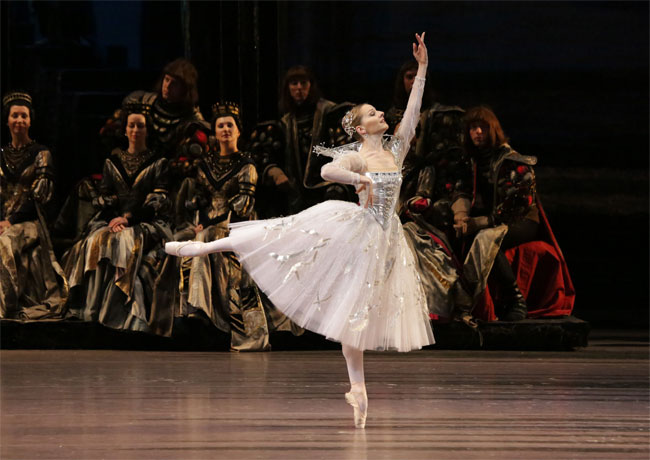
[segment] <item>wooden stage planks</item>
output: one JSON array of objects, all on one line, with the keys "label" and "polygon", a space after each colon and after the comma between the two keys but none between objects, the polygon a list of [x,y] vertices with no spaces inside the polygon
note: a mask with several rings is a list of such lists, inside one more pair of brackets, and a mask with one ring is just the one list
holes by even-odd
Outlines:
[{"label": "wooden stage planks", "polygon": [[602,345],[574,352],[424,351],[408,353],[367,353],[366,372],[370,404],[366,431],[353,428],[351,408],[342,399],[347,387],[344,360],[338,351],[302,351],[243,354],[214,352],[145,352],[98,350],[5,350],[1,352],[1,397],[0,458],[5,459],[377,459],[642,459],[648,459],[648,366],[647,343],[633,346]]}]

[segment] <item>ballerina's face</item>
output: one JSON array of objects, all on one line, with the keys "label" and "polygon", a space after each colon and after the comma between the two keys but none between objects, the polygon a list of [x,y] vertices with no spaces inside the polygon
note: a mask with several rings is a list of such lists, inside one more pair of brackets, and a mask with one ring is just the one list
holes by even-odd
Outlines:
[{"label": "ballerina's face", "polygon": [[378,110],[373,106],[369,104],[365,104],[360,108],[361,116],[360,125],[356,128],[360,135],[369,135],[382,134],[389,128],[384,118],[384,112]]}]

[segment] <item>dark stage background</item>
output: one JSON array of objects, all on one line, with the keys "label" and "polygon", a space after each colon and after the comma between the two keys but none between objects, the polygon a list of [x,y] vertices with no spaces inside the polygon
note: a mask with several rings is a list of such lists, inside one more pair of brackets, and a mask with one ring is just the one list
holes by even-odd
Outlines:
[{"label": "dark stage background", "polygon": [[[80,177],[100,170],[104,155],[97,136],[101,125],[130,90],[151,88],[164,64],[182,55],[191,58],[199,72],[200,106],[207,117],[212,104],[221,98],[240,102],[248,130],[257,122],[277,117],[277,92],[279,80],[287,67],[301,62],[314,68],[325,96],[335,101],[369,102],[388,109],[396,71],[409,56],[413,32],[427,30],[431,79],[440,102],[466,107],[486,102],[494,108],[517,151],[538,157],[539,192],[570,267],[578,293],[575,314],[599,327],[648,327],[648,95],[648,2],[210,2],[176,1],[133,1],[125,2],[18,2],[2,1],[2,92],[22,88],[34,94],[37,114],[32,135],[54,150],[59,166],[59,197],[61,201]],[[2,129],[2,143],[7,142],[7,129]]]}]

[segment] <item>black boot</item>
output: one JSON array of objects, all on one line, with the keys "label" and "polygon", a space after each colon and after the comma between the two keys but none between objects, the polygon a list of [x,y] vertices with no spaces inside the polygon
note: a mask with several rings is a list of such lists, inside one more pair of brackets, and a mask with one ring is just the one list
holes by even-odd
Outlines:
[{"label": "black boot", "polygon": [[518,286],[516,281],[507,287],[507,292],[504,292],[506,300],[504,307],[504,313],[501,319],[505,321],[520,321],[526,319],[527,315],[527,305],[525,299]]}]

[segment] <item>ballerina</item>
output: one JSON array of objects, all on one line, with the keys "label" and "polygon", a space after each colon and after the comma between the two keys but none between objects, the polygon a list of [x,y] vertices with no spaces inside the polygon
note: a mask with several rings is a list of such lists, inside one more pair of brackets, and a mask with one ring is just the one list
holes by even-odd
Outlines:
[{"label": "ballerina", "polygon": [[410,351],[434,343],[426,302],[412,252],[406,242],[400,221],[395,211],[402,179],[400,171],[418,122],[428,59],[423,33],[412,46],[418,70],[403,119],[395,136],[384,136],[388,126],[381,111],[369,104],[356,105],[342,119],[343,128],[358,142],[333,149],[317,148],[318,153],[335,158],[323,167],[321,173],[325,180],[354,185],[363,206],[348,202],[330,200],[316,205],[292,216],[231,224],[231,236],[212,242],[168,242],[164,250],[175,256],[198,256],[214,252],[233,251],[238,255],[243,266],[275,305],[298,325],[341,343],[347,366],[351,388],[345,395],[346,402],[353,407],[355,427],[365,428],[368,403],[364,375],[363,350],[385,350]]}]

